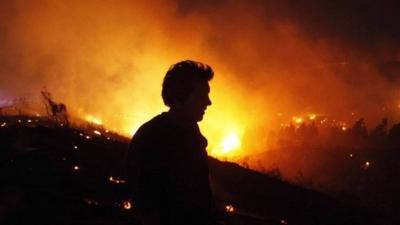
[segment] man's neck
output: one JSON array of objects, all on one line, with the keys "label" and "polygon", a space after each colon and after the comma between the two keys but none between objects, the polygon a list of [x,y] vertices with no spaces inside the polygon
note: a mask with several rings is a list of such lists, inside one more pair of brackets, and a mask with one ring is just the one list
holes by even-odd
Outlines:
[{"label": "man's neck", "polygon": [[192,126],[197,123],[191,120],[190,120],[186,113],[183,112],[179,110],[174,109],[170,109],[167,113],[168,117],[178,126],[184,128]]}]

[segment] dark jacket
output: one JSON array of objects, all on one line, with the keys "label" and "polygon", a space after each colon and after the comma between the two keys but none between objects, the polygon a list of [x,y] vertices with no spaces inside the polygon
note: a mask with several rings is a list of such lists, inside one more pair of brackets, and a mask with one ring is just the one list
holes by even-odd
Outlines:
[{"label": "dark jacket", "polygon": [[209,182],[209,174],[206,147],[207,141],[200,131],[196,122],[192,126],[183,128],[178,126],[169,118],[168,113],[162,113],[140,127],[132,139],[128,156],[128,181],[130,185],[136,207],[140,214],[158,214],[161,218],[162,224],[174,225],[181,224],[213,224],[214,218],[214,205]]}]

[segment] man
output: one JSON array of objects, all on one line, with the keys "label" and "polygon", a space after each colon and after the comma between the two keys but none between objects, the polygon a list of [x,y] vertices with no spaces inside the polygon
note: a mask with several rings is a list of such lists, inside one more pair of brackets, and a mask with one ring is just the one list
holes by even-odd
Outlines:
[{"label": "man", "polygon": [[173,65],[167,72],[162,85],[162,97],[165,105],[169,107],[169,111],[160,114],[141,126],[132,138],[128,156],[128,178],[138,212],[144,225],[208,225],[215,224],[214,204],[210,188],[207,155],[206,148],[207,140],[200,132],[197,122],[201,121],[207,107],[211,105],[209,94],[210,88],[208,82],[213,78],[213,69],[207,65],[194,61],[186,60]]}]

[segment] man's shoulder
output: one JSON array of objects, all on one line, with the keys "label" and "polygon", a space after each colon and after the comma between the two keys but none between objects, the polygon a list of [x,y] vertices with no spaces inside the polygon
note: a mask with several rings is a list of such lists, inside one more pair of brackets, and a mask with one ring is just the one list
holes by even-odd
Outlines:
[{"label": "man's shoulder", "polygon": [[135,138],[135,136],[142,137],[152,137],[161,135],[166,132],[167,132],[169,125],[167,117],[165,113],[161,113],[150,120],[146,122],[142,125],[140,127],[134,135]]}]

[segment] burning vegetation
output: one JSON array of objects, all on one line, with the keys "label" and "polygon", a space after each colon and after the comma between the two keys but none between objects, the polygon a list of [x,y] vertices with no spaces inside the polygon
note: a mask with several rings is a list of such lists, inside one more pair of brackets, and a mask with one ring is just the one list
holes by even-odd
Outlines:
[{"label": "burning vegetation", "polygon": [[[143,1],[60,1],[41,0],[37,1],[3,1],[0,5],[0,113],[0,130],[17,126],[36,127],[39,123],[53,128],[84,127],[88,130],[75,131],[80,143],[67,143],[74,152],[82,152],[86,143],[104,140],[112,143],[119,134],[129,138],[144,121],[165,110],[160,97],[160,86],[165,72],[172,63],[185,59],[195,59],[209,63],[215,71],[215,79],[210,83],[212,104],[200,125],[202,132],[208,139],[208,154],[219,159],[233,161],[242,165],[301,185],[360,200],[369,204],[378,203],[384,208],[393,208],[385,194],[388,190],[386,177],[395,177],[398,166],[397,162],[400,136],[400,78],[400,34],[397,28],[400,18],[397,10],[400,6],[396,2],[368,3],[360,11],[360,4],[341,1],[327,3],[280,1],[179,1],[156,0],[149,4]],[[87,167],[63,155],[69,171],[78,174],[85,173]],[[125,184],[123,177],[108,173],[105,179],[112,184]],[[16,120],[6,119],[11,115]],[[127,205],[119,202],[118,207]],[[281,224],[288,224],[285,218]]]}]

